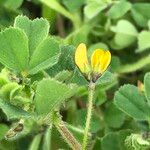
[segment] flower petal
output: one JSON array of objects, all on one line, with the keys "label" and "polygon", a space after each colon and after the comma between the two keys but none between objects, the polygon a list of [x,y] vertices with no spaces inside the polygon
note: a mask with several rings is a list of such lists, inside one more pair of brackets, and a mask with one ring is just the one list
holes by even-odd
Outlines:
[{"label": "flower petal", "polygon": [[111,57],[111,53],[109,51],[105,51],[101,49],[96,49],[93,53],[91,59],[91,64],[94,72],[101,73],[103,73],[107,68],[110,63]]},{"label": "flower petal", "polygon": [[85,73],[88,65],[87,51],[86,46],[84,43],[83,43],[79,44],[79,45],[76,50],[75,55],[75,62],[76,64],[83,73]]},{"label": "flower petal", "polygon": [[111,59],[111,53],[109,51],[105,51],[103,58],[100,60],[101,67],[100,71],[101,69],[101,73],[103,73],[107,68],[110,63]]},{"label": "flower petal", "polygon": [[93,53],[91,59],[91,63],[93,70],[97,70],[97,68],[99,68],[101,58],[102,59],[104,55],[104,50],[100,49],[96,49]]}]

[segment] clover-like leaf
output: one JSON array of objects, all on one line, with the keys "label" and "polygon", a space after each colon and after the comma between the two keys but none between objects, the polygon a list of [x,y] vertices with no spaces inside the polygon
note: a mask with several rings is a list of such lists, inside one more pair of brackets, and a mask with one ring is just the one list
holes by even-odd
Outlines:
[{"label": "clover-like leaf", "polygon": [[126,20],[119,20],[116,26],[111,28],[112,31],[116,33],[114,38],[111,44],[112,44],[112,48],[113,47],[116,49],[121,49],[127,47],[136,41],[136,40],[138,33],[134,25],[128,21]]},{"label": "clover-like leaf", "polygon": [[56,109],[67,99],[74,95],[76,91],[77,86],[73,85],[75,84],[67,85],[62,83],[50,78],[51,79],[44,79],[38,83],[37,88],[35,96],[35,102],[36,112],[41,115],[45,115],[50,113],[54,111]]},{"label": "clover-like leaf", "polygon": [[60,51],[58,42],[52,38],[51,39],[50,37],[46,39],[37,47],[32,56],[29,64],[29,74],[34,74],[41,70],[45,69],[52,66],[57,63],[59,57]]},{"label": "clover-like leaf", "polygon": [[0,58],[0,62],[4,65],[10,69],[14,70],[18,72],[25,71],[28,65],[29,56],[28,51],[28,39],[24,32],[22,30],[10,27],[6,29],[0,33],[0,54],[1,52]]},{"label": "clover-like leaf", "polygon": [[121,87],[120,88],[115,94],[114,101],[115,99],[115,105],[121,110],[132,117],[139,120],[148,120],[150,115],[150,109],[143,94],[138,91],[138,88],[132,85],[127,84],[129,85],[125,85]]},{"label": "clover-like leaf", "polygon": [[132,5],[128,2],[126,1],[119,1],[118,3],[114,4],[108,12],[108,17],[112,19],[116,19],[121,17],[130,10]]},{"label": "clover-like leaf", "polygon": [[29,50],[30,56],[31,56],[39,44],[46,38],[47,38],[49,30],[49,24],[47,20],[42,18],[35,19],[32,21],[33,20],[29,20],[29,18],[25,16],[18,16],[18,18],[17,16],[15,20],[14,27],[16,27],[22,29],[23,29],[27,36],[29,41]]},{"label": "clover-like leaf", "polygon": [[88,1],[88,2],[84,9],[84,13],[86,17],[90,19],[96,16],[97,14],[98,16],[98,12],[99,13],[107,7],[107,3],[106,3],[102,1],[95,0],[91,1]]}]

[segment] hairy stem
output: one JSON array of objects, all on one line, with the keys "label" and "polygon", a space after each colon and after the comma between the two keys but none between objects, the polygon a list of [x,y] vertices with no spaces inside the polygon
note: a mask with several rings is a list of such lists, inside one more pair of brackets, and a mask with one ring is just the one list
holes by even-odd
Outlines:
[{"label": "hairy stem", "polygon": [[92,80],[89,84],[89,88],[88,103],[88,108],[87,113],[86,124],[84,132],[83,144],[82,145],[82,150],[86,150],[88,142],[88,135],[90,128],[91,119],[93,106],[93,99],[95,88],[95,83],[93,83]]},{"label": "hairy stem", "polygon": [[59,120],[56,124],[55,122],[55,125],[57,129],[64,139],[69,146],[74,150],[81,150],[81,145],[80,144],[75,138],[72,134],[68,129],[65,124],[60,118],[59,116]]}]

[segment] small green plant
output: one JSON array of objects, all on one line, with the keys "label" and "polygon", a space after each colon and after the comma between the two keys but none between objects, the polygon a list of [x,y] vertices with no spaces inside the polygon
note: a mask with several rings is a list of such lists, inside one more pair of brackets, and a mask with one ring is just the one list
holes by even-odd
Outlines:
[{"label": "small green plant", "polygon": [[[6,115],[9,120],[19,120],[6,132],[5,137],[7,140],[21,136],[30,132],[30,131],[26,130],[26,123],[30,119],[31,132],[35,124],[39,129],[35,132],[39,132],[35,138],[39,139],[41,134],[40,131],[42,126],[47,126],[47,128],[52,128],[53,124],[60,133],[64,139],[72,149],[86,149],[91,119],[94,91],[95,87],[95,83],[99,77],[103,75],[108,66],[110,62],[111,57],[109,52],[105,52],[102,50],[97,50],[93,53],[92,60],[92,66],[88,66],[86,48],[84,44],[79,45],[76,51],[75,58],[76,63],[89,82],[89,105],[86,124],[84,133],[83,146],[82,148],[80,142],[82,141],[78,142],[71,132],[68,130],[59,113],[60,105],[64,103],[66,99],[70,98],[75,95],[76,91],[79,87],[75,84],[71,83],[71,81],[67,83],[62,83],[71,76],[65,71],[61,71],[53,77],[50,77],[44,70],[48,68],[52,68],[59,64],[59,60],[62,65],[61,59],[61,55],[64,55],[61,52],[64,47],[66,51],[67,50],[71,50],[71,46],[64,46],[57,40],[53,37],[48,37],[49,26],[48,22],[44,19],[36,19],[32,21],[24,16],[18,16],[15,20],[13,27],[7,28],[0,33],[1,51],[0,61],[6,68],[2,70],[0,79],[1,87],[0,93],[1,97],[0,102],[0,107]],[[70,57],[74,60],[73,50]],[[57,67],[51,71],[59,71]],[[82,60],[82,55],[86,58]],[[87,66],[90,69],[86,69]],[[68,59],[67,62],[71,60]],[[75,67],[73,63],[73,68]]]}]

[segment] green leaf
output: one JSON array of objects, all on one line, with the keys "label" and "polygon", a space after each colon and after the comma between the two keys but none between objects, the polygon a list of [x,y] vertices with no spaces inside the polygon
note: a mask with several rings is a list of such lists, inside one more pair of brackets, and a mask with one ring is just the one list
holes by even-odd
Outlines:
[{"label": "green leaf", "polygon": [[74,15],[73,15],[68,11],[56,0],[50,0],[52,1],[46,0],[40,0],[40,2],[41,2],[47,6],[51,9],[52,9],[64,16],[73,21],[74,21]]},{"label": "green leaf", "polygon": [[0,107],[6,115],[8,120],[13,119],[29,118],[31,117],[31,114],[30,114],[22,109],[11,104],[1,99],[0,100]]},{"label": "green leaf", "polygon": [[17,83],[13,82],[9,83],[8,83],[3,86],[0,90],[0,97],[6,99],[10,100],[10,97],[11,93],[14,89],[19,87],[19,85]]},{"label": "green leaf", "polygon": [[148,31],[143,31],[139,34],[138,39],[138,48],[137,52],[142,52],[146,50],[149,50],[150,48],[150,41],[149,43],[150,39],[150,32]]},{"label": "green leaf", "polygon": [[9,69],[3,68],[5,69],[1,69],[0,76],[0,89],[6,84],[10,82],[9,77],[9,73],[11,73],[7,70]]},{"label": "green leaf", "polygon": [[28,19],[26,16],[19,16],[15,18],[14,28],[15,27],[19,27],[17,28],[23,29],[27,36],[29,40],[29,50],[30,56],[31,56],[40,43],[46,38],[47,38],[49,30],[49,24],[47,20],[42,18],[38,19],[34,19],[33,21]]},{"label": "green leaf", "polygon": [[40,143],[42,139],[42,134],[39,134],[35,136],[32,142],[29,147],[29,150],[39,150]]},{"label": "green leaf", "polygon": [[76,91],[76,86],[72,84],[73,85],[67,85],[57,81],[53,79],[45,79],[41,81],[40,81],[38,85],[37,84],[37,88],[35,96],[35,104],[36,110],[38,114],[45,115],[54,111],[59,106],[67,99],[74,95]]},{"label": "green leaf", "polygon": [[63,46],[59,49],[61,49],[61,53],[57,64],[56,64],[46,71],[48,72],[50,76],[54,76],[60,72],[64,70],[68,70],[70,71],[74,70],[75,66],[74,59],[74,55],[75,51],[73,46],[67,45],[68,46]]},{"label": "green leaf", "polygon": [[123,49],[123,46],[120,45],[120,46],[116,44],[114,39],[113,38],[110,42],[110,46],[115,50],[118,50]]},{"label": "green leaf", "polygon": [[4,140],[4,137],[9,128],[8,127],[8,126],[4,124],[0,124],[0,142],[3,138]]},{"label": "green leaf", "polygon": [[72,74],[73,73],[66,70],[62,70],[64,71],[58,73],[55,77],[55,79],[61,82],[65,82],[66,80],[70,79],[70,78]]},{"label": "green leaf", "polygon": [[17,149],[17,146],[16,141],[12,141],[2,140],[0,142],[0,149],[3,150],[12,150],[13,148],[13,150]]},{"label": "green leaf", "polygon": [[146,75],[144,76],[144,80],[145,92],[147,99],[148,103],[150,103],[150,72],[146,73]]},{"label": "green leaf", "polygon": [[103,90],[96,90],[95,95],[95,105],[98,106],[102,105],[107,99],[106,92]]},{"label": "green leaf", "polygon": [[6,84],[7,84],[7,81],[2,77],[0,77],[0,88]]},{"label": "green leaf", "polygon": [[97,150],[101,148],[101,139],[99,138],[98,137],[95,141],[95,143],[93,147],[93,150]]},{"label": "green leaf", "polygon": [[13,70],[18,72],[25,71],[27,67],[28,63],[29,56],[28,51],[28,41],[27,37],[24,33],[24,32],[19,29],[13,28],[11,27],[6,29],[0,33],[0,54],[1,52],[0,58],[0,62],[4,65],[10,69],[14,69]]},{"label": "green leaf", "polygon": [[104,118],[106,122],[109,127],[118,128],[122,126],[124,122],[125,118],[125,114],[118,109],[116,107],[112,102],[106,109],[105,112],[105,117]]},{"label": "green leaf", "polygon": [[127,136],[129,136],[131,132],[130,130],[124,130],[114,133],[109,133],[104,136],[101,141],[101,146],[102,150],[129,150],[125,148],[125,144],[124,142]]},{"label": "green leaf", "polygon": [[114,101],[115,99],[115,104],[119,109],[123,111],[127,114],[136,119],[141,120],[148,120],[150,115],[150,110],[145,98],[144,95],[143,95],[139,92],[137,87],[127,84],[129,85],[125,85],[121,87],[120,88],[115,94]]},{"label": "green leaf", "polygon": [[[93,114],[91,121],[91,128],[90,129],[91,133],[95,133],[98,132],[98,131],[103,129],[102,119],[101,121],[98,117],[98,116],[93,113],[92,116]],[[87,113],[86,109],[79,109],[81,110],[77,110],[76,113],[77,118],[75,118],[77,123],[79,124],[77,125],[83,129],[85,128],[85,126]]]},{"label": "green leaf", "polygon": [[88,85],[88,83],[84,76],[83,76],[78,68],[76,68],[73,73],[72,79],[71,77],[69,81],[70,83],[74,83],[81,86],[86,85]]},{"label": "green leaf", "polygon": [[6,0],[4,4],[4,6],[8,8],[9,9],[10,9],[14,10],[18,8],[22,5],[23,1],[24,0]]},{"label": "green leaf", "polygon": [[107,83],[111,83],[114,79],[115,81],[115,78],[114,74],[108,71],[105,71],[102,75],[97,81],[96,84],[99,85],[106,84]]},{"label": "green leaf", "polygon": [[81,9],[79,8],[84,4],[86,0],[77,0],[73,1],[67,0],[62,0],[63,4],[67,7],[70,12],[73,12],[79,10],[77,9]]},{"label": "green leaf", "polygon": [[84,13],[86,17],[90,19],[96,16],[97,14],[98,16],[98,12],[99,13],[107,7],[107,3],[103,2],[104,1],[92,0],[94,1],[89,1],[88,3],[84,8]]},{"label": "green leaf", "polygon": [[71,43],[76,46],[80,44],[81,42],[86,43],[87,43],[88,39],[89,32],[91,28],[91,26],[87,25],[85,25],[79,29],[76,33],[76,35],[75,33],[71,42],[69,41]]},{"label": "green leaf", "polygon": [[121,17],[131,9],[131,4],[129,2],[125,1],[121,1],[113,5],[109,11],[108,12],[108,17],[112,19],[117,19]]},{"label": "green leaf", "polygon": [[119,143],[119,139],[117,135],[118,134],[112,133],[105,135],[102,140],[101,145],[102,146],[102,150],[110,150],[115,149],[116,150],[120,150]]},{"label": "green leaf", "polygon": [[150,21],[150,12],[149,7],[150,9],[150,4],[148,3],[136,3],[132,5],[131,13],[133,17],[133,18],[138,25],[142,27],[146,27],[148,22],[149,19]]},{"label": "green leaf", "polygon": [[119,49],[121,49],[127,47],[136,41],[136,40],[138,33],[136,29],[133,24],[132,25],[129,21],[125,20],[119,20],[116,26],[111,28],[112,31],[116,33],[115,37],[114,37],[113,41],[118,47],[119,45]]},{"label": "green leaf", "polygon": [[48,38],[46,39],[37,47],[32,56],[29,64],[30,68],[29,66],[29,74],[34,74],[40,71],[49,67],[51,67],[55,64],[57,63],[59,56],[60,51],[59,46],[59,45],[56,40],[55,40],[52,38]]},{"label": "green leaf", "polygon": [[112,56],[110,66],[111,71],[116,72],[120,69],[121,63],[119,57],[115,56]]}]

